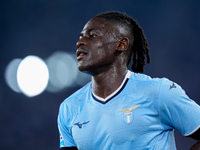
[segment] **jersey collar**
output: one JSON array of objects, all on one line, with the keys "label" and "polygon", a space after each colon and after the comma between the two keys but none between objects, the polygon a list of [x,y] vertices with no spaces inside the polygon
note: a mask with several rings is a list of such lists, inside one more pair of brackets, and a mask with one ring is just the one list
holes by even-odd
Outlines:
[{"label": "jersey collar", "polygon": [[102,98],[96,95],[92,92],[92,97],[97,101],[103,104],[107,103],[109,101],[117,95],[123,90],[127,83],[129,78],[130,78],[130,77],[132,73],[132,72],[128,70],[125,77],[124,78],[120,86],[111,94],[105,98]]}]

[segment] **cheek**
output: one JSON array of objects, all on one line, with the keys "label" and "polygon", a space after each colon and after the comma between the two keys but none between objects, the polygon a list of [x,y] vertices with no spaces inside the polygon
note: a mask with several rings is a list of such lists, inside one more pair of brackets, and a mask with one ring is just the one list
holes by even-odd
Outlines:
[{"label": "cheek", "polygon": [[102,41],[104,42],[100,42],[96,44],[96,52],[99,54],[105,55],[111,53],[115,51],[114,44],[113,42],[107,41]]},{"label": "cheek", "polygon": [[92,51],[93,59],[95,59],[93,60],[98,59],[105,56],[105,51],[107,51],[107,49],[105,45],[107,45],[102,43],[104,42],[97,42],[99,43],[95,43],[94,46],[93,44],[90,50]]},{"label": "cheek", "polygon": [[115,44],[114,39],[109,38],[105,38],[103,39],[99,39],[92,44],[90,48],[91,52],[91,58],[92,62],[90,63],[94,62],[98,63],[99,62],[108,61],[107,59],[112,59],[112,54],[114,57],[115,50],[115,46],[114,48]]},{"label": "cheek", "polygon": [[104,47],[99,47],[95,52],[96,57],[93,58],[100,61],[103,59],[104,59],[110,55],[109,53],[109,49],[108,49],[103,46]]}]

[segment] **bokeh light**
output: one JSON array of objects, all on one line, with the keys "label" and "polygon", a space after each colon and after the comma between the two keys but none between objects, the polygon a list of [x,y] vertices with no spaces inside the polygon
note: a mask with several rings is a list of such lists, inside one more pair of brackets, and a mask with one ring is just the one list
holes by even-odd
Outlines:
[{"label": "bokeh light", "polygon": [[5,78],[6,82],[10,88],[14,91],[18,93],[22,93],[29,97],[32,97],[40,94],[46,90],[47,91],[53,93],[59,92],[64,90],[70,87],[83,86],[91,80],[91,76],[87,74],[83,73],[78,70],[77,63],[75,59],[75,55],[62,51],[58,51],[54,53],[44,61],[40,57],[31,55],[26,57],[22,59],[17,58],[12,60],[7,66],[5,72]]},{"label": "bokeh light", "polygon": [[18,93],[21,93],[21,91],[18,85],[17,81],[17,77],[16,74],[17,76],[17,71],[18,67],[22,60],[23,59],[15,58],[17,59],[13,59],[7,66],[5,72],[5,78],[6,82],[10,88],[14,91]]},{"label": "bokeh light", "polygon": [[[76,78],[75,85],[79,86],[83,86],[88,83],[91,79],[91,75],[89,75],[85,73],[78,71],[77,80]],[[77,68],[79,67],[77,65],[76,68],[78,70]]]},{"label": "bokeh light", "polygon": [[68,53],[63,51],[59,51],[54,53],[46,60],[46,63],[48,67],[50,75],[49,79],[49,83],[47,89],[47,91],[52,92],[57,92],[62,90],[68,87],[73,86],[74,86],[74,83],[77,78],[78,72],[76,64],[76,61],[71,54]]},{"label": "bokeh light", "polygon": [[17,72],[17,81],[20,88],[23,93],[28,96],[31,97],[38,95],[44,91],[45,90],[48,83],[49,78],[49,74],[48,69],[44,61],[40,58],[36,56],[28,56],[24,58],[19,65]]}]

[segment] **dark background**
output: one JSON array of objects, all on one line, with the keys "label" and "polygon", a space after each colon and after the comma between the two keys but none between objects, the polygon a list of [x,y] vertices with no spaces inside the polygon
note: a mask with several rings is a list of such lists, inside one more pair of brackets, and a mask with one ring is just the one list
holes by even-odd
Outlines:
[{"label": "dark background", "polygon": [[[80,0],[35,0],[31,1],[27,0],[1,0],[0,9],[0,104],[0,150],[59,150],[59,137],[57,129],[57,117],[59,105],[62,101],[80,87],[68,88],[64,91],[56,93],[50,93],[46,91],[35,97],[29,98],[22,94],[16,93],[9,88],[5,81],[4,75],[6,67],[13,58],[23,58],[28,55],[35,55],[45,59],[56,51],[61,50],[75,53],[76,48],[75,45],[84,24],[93,16],[103,11],[114,10],[125,12],[137,20],[142,27],[149,43],[152,61],[146,68],[145,73],[153,77],[166,77],[181,85],[188,95],[199,104],[200,70],[199,66],[200,62],[200,50],[199,46],[200,40],[200,0],[187,1],[185,0],[180,1],[138,0],[115,0],[111,1],[107,0],[90,0],[86,1]],[[182,150],[187,150],[195,141],[191,139],[184,137],[178,132],[176,132],[177,149]]]}]

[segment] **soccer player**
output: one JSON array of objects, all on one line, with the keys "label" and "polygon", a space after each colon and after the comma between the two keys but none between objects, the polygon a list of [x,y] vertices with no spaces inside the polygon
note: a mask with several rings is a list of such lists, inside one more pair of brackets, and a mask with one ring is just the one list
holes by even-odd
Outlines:
[{"label": "soccer player", "polygon": [[[150,63],[149,51],[147,41],[139,24],[127,14],[119,12],[105,12],[94,17],[87,22],[80,34],[80,38],[77,44],[77,54],[78,70],[92,75],[92,80],[86,85],[67,98],[60,106],[58,118],[58,126],[60,134],[60,147],[64,150],[70,149],[99,150],[131,150],[129,149],[140,150],[148,149],[155,150],[176,150],[174,135],[174,129],[178,130],[185,136],[193,138],[198,141],[200,138],[200,106],[198,105],[186,95],[183,89],[177,84],[165,78],[152,78],[147,75],[143,74],[145,62]],[[128,66],[131,60],[133,60],[132,71],[128,70]],[[191,149],[199,149],[200,142],[197,142]]]}]

